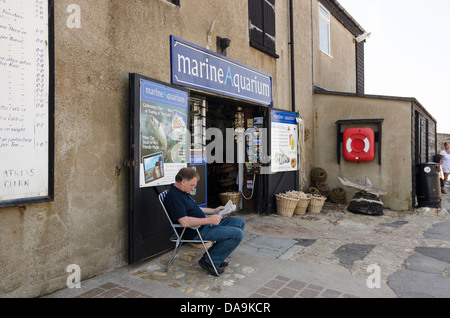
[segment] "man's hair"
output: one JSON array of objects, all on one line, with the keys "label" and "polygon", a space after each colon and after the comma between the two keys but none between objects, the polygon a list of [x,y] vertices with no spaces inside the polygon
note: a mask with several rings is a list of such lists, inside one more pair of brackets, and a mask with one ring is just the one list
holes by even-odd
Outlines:
[{"label": "man's hair", "polygon": [[188,167],[189,168],[182,168],[177,174],[175,178],[175,181],[178,182],[185,180],[189,181],[196,177],[198,181],[200,180],[200,176],[196,170],[192,168]]}]

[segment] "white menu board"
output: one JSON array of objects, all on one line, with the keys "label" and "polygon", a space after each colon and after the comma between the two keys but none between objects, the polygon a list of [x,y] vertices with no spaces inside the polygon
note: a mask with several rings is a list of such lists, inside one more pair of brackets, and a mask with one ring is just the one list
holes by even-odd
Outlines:
[{"label": "white menu board", "polygon": [[54,115],[49,112],[50,99],[49,94],[50,51],[49,26],[49,8],[47,0],[0,0],[0,206],[14,205],[10,202],[23,203],[41,201],[48,201],[49,191],[49,143],[50,117]]}]

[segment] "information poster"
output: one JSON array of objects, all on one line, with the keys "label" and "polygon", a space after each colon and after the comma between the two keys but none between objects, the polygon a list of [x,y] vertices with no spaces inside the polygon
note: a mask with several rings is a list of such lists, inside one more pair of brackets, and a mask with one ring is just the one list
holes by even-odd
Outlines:
[{"label": "information poster", "polygon": [[48,197],[52,191],[49,184],[49,154],[50,118],[54,115],[49,113],[50,99],[49,87],[50,59],[49,17],[48,1],[32,1],[0,0],[0,206],[19,204],[31,202],[49,201]]},{"label": "information poster", "polygon": [[298,114],[290,112],[272,110],[271,115],[271,171],[274,172],[296,171],[298,166],[298,127],[297,122]]},{"label": "information poster", "polygon": [[143,79],[140,80],[140,147],[141,151],[140,158],[140,188],[164,185],[168,185],[174,183],[177,172],[182,168],[186,167],[190,156],[190,136],[188,128],[188,110],[189,100],[187,92]]}]

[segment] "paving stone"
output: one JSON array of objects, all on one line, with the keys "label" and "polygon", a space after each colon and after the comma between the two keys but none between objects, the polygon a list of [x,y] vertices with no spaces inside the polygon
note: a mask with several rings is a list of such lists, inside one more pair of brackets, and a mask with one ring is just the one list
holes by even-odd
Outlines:
[{"label": "paving stone", "polygon": [[322,297],[327,298],[337,298],[342,294],[338,291],[328,289],[326,290],[322,293]]},{"label": "paving stone", "polygon": [[311,284],[306,287],[309,289],[315,290],[320,292],[320,291],[324,289],[322,286],[314,285],[315,284]]},{"label": "paving stone", "polygon": [[450,263],[450,248],[446,248],[428,247],[416,247],[415,250],[423,255],[434,258],[440,261]]},{"label": "paving stone", "polygon": [[418,253],[409,257],[405,263],[406,269],[413,271],[432,273],[437,274],[441,274],[448,264],[449,263],[439,261],[434,258],[430,257]]},{"label": "paving stone", "polygon": [[410,223],[407,221],[394,221],[396,222],[388,223],[380,223],[380,225],[396,228],[399,228],[403,226],[404,225]]},{"label": "paving stone", "polygon": [[450,243],[450,222],[444,222],[446,223],[442,223],[434,224],[432,228],[424,232],[424,236],[427,238],[439,239],[440,240],[449,241]]},{"label": "paving stone", "polygon": [[319,291],[311,289],[304,289],[299,295],[300,297],[305,298],[314,298],[319,295]]},{"label": "paving stone", "polygon": [[294,280],[290,282],[287,286],[294,289],[298,290],[298,291],[303,289],[307,284],[303,282],[296,280]]},{"label": "paving stone", "polygon": [[348,294],[345,294],[336,290],[326,289],[325,287],[314,284],[310,284],[296,279],[291,279],[284,276],[278,276],[268,281],[249,297],[267,297],[271,298],[275,297],[288,298],[293,298],[297,297],[306,298],[314,298],[318,297],[333,298],[356,298],[356,296]]},{"label": "paving stone", "polygon": [[283,298],[293,298],[297,293],[297,291],[286,287],[285,287],[278,291],[277,295]]},{"label": "paving stone", "polygon": [[126,287],[121,286],[117,284],[110,282],[95,288],[80,295],[76,298],[147,298],[152,296],[150,296],[130,289]]},{"label": "paving stone", "polygon": [[279,280],[272,280],[268,282],[265,286],[273,289],[278,289],[285,285],[285,282],[283,282]]},{"label": "paving stone", "polygon": [[259,288],[256,292],[256,293],[266,296],[272,296],[275,292],[275,290],[269,288],[263,287]]},{"label": "paving stone", "polygon": [[364,259],[372,250],[376,246],[369,244],[345,244],[332,253],[339,257],[339,265],[343,266],[346,268],[351,269],[355,261]]},{"label": "paving stone", "polygon": [[316,241],[316,239],[298,239],[296,244],[299,245],[306,247],[307,247],[315,243]]}]

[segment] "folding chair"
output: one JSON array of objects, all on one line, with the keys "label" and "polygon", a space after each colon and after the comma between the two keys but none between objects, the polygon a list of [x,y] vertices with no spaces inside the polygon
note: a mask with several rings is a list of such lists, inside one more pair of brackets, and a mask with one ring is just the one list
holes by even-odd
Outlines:
[{"label": "folding chair", "polygon": [[[165,271],[167,272],[175,260],[177,255],[179,246],[183,243],[191,243],[202,244],[207,255],[212,265],[217,276],[219,276],[216,268],[211,258],[205,243],[212,242],[203,240],[199,230],[200,226],[188,227],[183,227],[182,225],[173,223],[165,207],[164,202],[166,196],[169,190],[167,190],[159,194],[159,199],[162,207],[167,217],[174,232],[170,239],[170,241],[175,243],[175,248],[173,252],[170,260],[168,263]],[[186,228],[192,229],[196,231],[199,239],[197,240],[182,239],[185,232]],[[177,229],[179,229],[182,228],[182,233],[178,233]]]}]

